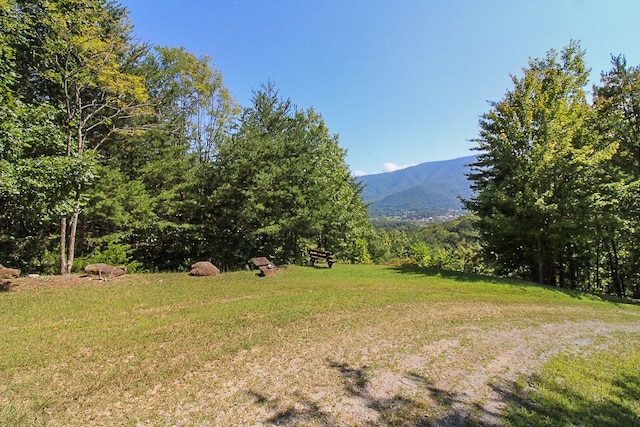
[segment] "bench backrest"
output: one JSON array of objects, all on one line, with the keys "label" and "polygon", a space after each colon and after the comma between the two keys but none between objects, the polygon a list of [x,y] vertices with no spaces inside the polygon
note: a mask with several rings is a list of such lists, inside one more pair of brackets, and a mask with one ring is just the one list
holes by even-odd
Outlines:
[{"label": "bench backrest", "polygon": [[328,257],[332,257],[333,255],[330,251],[326,251],[314,249],[308,249],[308,253],[311,255],[315,255]]}]

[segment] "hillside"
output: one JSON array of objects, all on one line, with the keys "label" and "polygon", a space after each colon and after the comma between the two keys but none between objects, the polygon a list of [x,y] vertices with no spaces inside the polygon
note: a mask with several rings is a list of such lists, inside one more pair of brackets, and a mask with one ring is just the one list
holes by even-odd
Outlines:
[{"label": "hillside", "polygon": [[407,217],[416,218],[459,214],[463,213],[463,207],[459,198],[469,198],[472,194],[466,175],[469,171],[468,165],[475,161],[475,155],[444,161],[428,162],[393,172],[362,176],[357,179],[365,186],[362,194],[364,201],[370,204],[369,209],[370,216]]}]

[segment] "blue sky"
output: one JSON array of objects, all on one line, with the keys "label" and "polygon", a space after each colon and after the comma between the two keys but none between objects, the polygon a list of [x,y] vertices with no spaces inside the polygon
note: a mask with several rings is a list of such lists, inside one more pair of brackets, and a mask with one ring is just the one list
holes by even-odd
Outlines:
[{"label": "blue sky", "polygon": [[628,65],[640,65],[640,3],[636,0],[475,0],[296,0],[121,0],[121,4],[129,9],[135,35],[142,41],[163,46],[183,47],[198,56],[210,55],[214,66],[223,73],[225,83],[241,106],[249,106],[253,91],[269,80],[273,82],[281,95],[301,108],[313,107],[322,114],[331,132],[339,134],[341,146],[347,149],[347,161],[354,174],[378,173],[424,162],[450,159],[473,154],[470,140],[478,136],[478,117],[489,110],[488,101],[499,101],[512,86],[510,75],[519,76],[530,58],[543,57],[549,49],[561,50],[572,40],[578,40],[585,51],[594,84],[602,71],[609,70],[611,55],[625,54]]}]

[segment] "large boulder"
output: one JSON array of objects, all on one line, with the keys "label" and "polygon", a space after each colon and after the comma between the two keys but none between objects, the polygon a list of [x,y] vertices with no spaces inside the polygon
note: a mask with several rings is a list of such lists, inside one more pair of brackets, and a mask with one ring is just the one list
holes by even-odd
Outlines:
[{"label": "large boulder", "polygon": [[197,262],[191,266],[191,270],[189,275],[194,276],[220,276],[220,270],[215,266],[211,263],[206,261],[200,261],[202,262]]},{"label": "large boulder", "polygon": [[0,280],[5,279],[11,279],[20,277],[21,271],[17,269],[7,268],[6,268],[0,264]]},{"label": "large boulder", "polygon": [[113,266],[103,263],[88,264],[84,269],[85,273],[89,275],[96,275],[102,277],[116,277],[124,275],[126,272],[126,266]]}]

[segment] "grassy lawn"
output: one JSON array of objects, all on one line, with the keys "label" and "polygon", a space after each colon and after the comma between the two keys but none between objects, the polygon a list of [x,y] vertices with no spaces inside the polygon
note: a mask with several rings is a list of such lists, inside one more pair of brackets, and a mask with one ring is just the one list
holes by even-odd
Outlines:
[{"label": "grassy lawn", "polygon": [[467,425],[484,424],[539,425],[640,425],[640,306],[606,302],[590,296],[512,281],[380,266],[337,265],[333,268],[288,267],[275,277],[261,278],[250,272],[227,273],[217,278],[198,278],[180,274],[131,275],[107,282],[76,278],[68,284],[41,279],[23,279],[21,286],[0,294],[0,425],[215,425]]},{"label": "grassy lawn", "polygon": [[556,426],[560,425],[617,426],[640,426],[640,334],[636,334],[635,339],[617,347],[584,356],[564,354],[555,357],[545,365],[544,370],[529,379],[524,378],[516,384],[515,400],[511,401],[507,417],[511,425],[522,426]]}]

